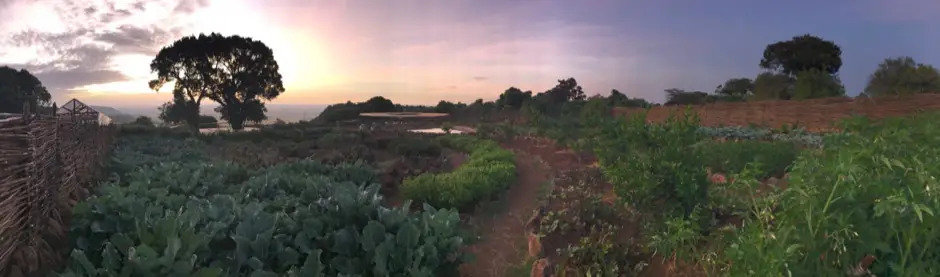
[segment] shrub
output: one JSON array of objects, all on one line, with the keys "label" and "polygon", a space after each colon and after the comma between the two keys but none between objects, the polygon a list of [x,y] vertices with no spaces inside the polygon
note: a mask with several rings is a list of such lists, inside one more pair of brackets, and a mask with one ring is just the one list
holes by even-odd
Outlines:
[{"label": "shrub", "polygon": [[665,208],[667,213],[678,212],[682,215],[689,215],[697,205],[705,204],[708,181],[706,172],[702,162],[702,150],[693,146],[704,138],[698,132],[698,119],[694,113],[688,112],[679,115],[672,115],[662,124],[646,123],[645,113],[639,113],[628,119],[617,119],[614,124],[606,124],[598,139],[595,151],[604,174],[614,185],[617,193],[622,199],[641,208],[652,208],[648,205],[661,199],[668,203],[666,207],[656,207],[655,209]]},{"label": "shrub", "polygon": [[412,137],[399,137],[388,142],[388,149],[399,155],[408,157],[421,156],[437,156],[441,154],[441,145],[436,141],[425,139],[420,139]]},{"label": "shrub", "polygon": [[501,149],[494,141],[479,139],[474,137],[454,135],[455,136],[443,136],[439,139],[442,145],[469,153],[469,160],[455,171],[440,174],[428,173],[405,179],[402,185],[403,193],[407,198],[430,204],[440,208],[467,208],[478,201],[491,197],[496,193],[505,190],[516,177],[514,154],[507,150]]}]

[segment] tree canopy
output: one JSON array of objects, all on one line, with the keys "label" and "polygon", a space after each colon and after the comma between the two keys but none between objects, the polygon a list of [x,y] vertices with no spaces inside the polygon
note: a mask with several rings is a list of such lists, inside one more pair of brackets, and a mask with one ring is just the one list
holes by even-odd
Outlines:
[{"label": "tree canopy", "polygon": [[148,127],[154,127],[154,124],[151,118],[146,116],[139,116],[130,124],[143,126]]},{"label": "tree canopy", "polygon": [[844,87],[838,77],[817,69],[811,69],[798,73],[791,98],[795,100],[841,96],[845,95]]},{"label": "tree canopy", "polygon": [[381,96],[376,96],[369,99],[361,105],[361,112],[396,112],[396,106],[392,101]]},{"label": "tree canopy", "polygon": [[22,113],[24,104],[29,104],[31,110],[36,111],[38,107],[47,105],[51,98],[51,95],[38,79],[25,69],[17,70],[7,66],[0,66],[0,113]]},{"label": "tree canopy", "polygon": [[524,102],[530,100],[532,97],[532,92],[530,91],[523,92],[523,91],[519,89],[514,87],[510,87],[502,93],[496,103],[501,108],[508,108],[517,110],[521,108]]},{"label": "tree canopy", "polygon": [[787,41],[781,41],[768,45],[765,49],[762,59],[759,64],[761,68],[778,71],[791,76],[795,75],[800,72],[815,69],[834,74],[838,72],[842,64],[840,47],[834,43],[809,34],[806,34],[801,36],[797,36]]},{"label": "tree canopy", "polygon": [[174,82],[174,105],[180,108],[185,122],[193,128],[198,126],[199,106],[204,98],[217,102],[220,106],[215,110],[222,114],[222,119],[227,120],[236,131],[242,129],[245,121],[260,121],[266,118],[266,109],[262,100],[272,100],[284,91],[278,65],[273,56],[273,51],[263,43],[246,37],[237,36],[225,36],[215,33],[209,35],[187,36],[160,50],[151,63],[151,71],[157,72],[157,79],[150,81],[150,87],[155,90],[170,82]]},{"label": "tree canopy", "polygon": [[895,58],[889,58],[885,60],[879,65],[877,70],[869,77],[868,83],[863,93],[864,95],[871,96],[904,95],[931,92],[940,92],[940,74],[937,69],[930,65],[917,63],[910,57],[899,57]]},{"label": "tree canopy", "polygon": [[615,89],[613,89],[607,99],[610,106],[635,107],[640,107],[644,108],[652,106],[649,102],[644,99],[640,98],[631,98],[622,93]]},{"label": "tree canopy", "polygon": [[581,86],[577,82],[574,78],[558,80],[558,85],[543,93],[554,103],[562,103],[575,100],[584,100],[586,97]]},{"label": "tree canopy", "polygon": [[720,85],[716,88],[715,94],[719,95],[728,96],[746,97],[753,93],[754,86],[752,80],[748,78],[734,78],[727,80],[724,84]]},{"label": "tree canopy", "polygon": [[753,96],[754,100],[768,100],[775,99],[786,100],[790,99],[793,82],[793,78],[785,74],[769,72],[762,72],[754,79],[753,84],[754,89]]}]

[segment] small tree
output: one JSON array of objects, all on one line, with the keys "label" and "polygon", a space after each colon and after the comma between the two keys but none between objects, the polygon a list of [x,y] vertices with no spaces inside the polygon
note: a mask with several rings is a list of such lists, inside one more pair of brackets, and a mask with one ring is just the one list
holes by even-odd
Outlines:
[{"label": "small tree", "polygon": [[940,92],[940,74],[937,69],[930,65],[917,63],[910,57],[900,57],[896,58],[889,58],[882,62],[874,73],[872,73],[863,94],[870,96],[907,95],[919,93],[936,92]]}]

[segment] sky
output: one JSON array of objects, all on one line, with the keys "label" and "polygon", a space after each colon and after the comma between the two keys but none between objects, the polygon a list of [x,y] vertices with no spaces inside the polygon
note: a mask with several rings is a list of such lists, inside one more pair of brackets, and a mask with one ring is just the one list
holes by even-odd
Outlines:
[{"label": "sky", "polygon": [[279,65],[286,91],[271,103],[280,104],[323,104],[364,100],[377,94],[405,104],[434,104],[441,100],[469,102],[479,98],[491,100],[511,86],[540,93],[554,86],[558,79],[575,77],[588,94],[607,94],[612,90],[662,103],[667,88],[710,91],[729,78],[754,77],[760,72],[758,64],[766,45],[807,33],[835,42],[843,49],[840,75],[849,95],[857,95],[879,63],[888,57],[909,56],[922,63],[940,65],[940,24],[936,24],[940,0],[830,0],[826,1],[666,0],[649,1],[631,0],[241,0],[0,0],[0,64],[29,70],[43,82],[58,103],[75,97],[91,104],[117,106],[140,105],[155,106],[172,98],[168,88],[156,93],[146,83],[154,77],[148,65],[159,49],[184,36],[211,32],[252,37],[270,46]]}]

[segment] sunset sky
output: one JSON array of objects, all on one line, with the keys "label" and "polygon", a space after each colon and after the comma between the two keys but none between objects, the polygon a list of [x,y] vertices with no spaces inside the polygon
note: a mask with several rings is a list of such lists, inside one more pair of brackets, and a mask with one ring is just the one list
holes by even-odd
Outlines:
[{"label": "sunset sky", "polygon": [[58,103],[75,96],[97,105],[157,105],[171,98],[169,92],[155,93],[147,87],[150,60],[160,48],[183,36],[205,32],[242,35],[258,39],[273,49],[287,90],[273,104],[326,104],[383,95],[399,103],[432,104],[442,100],[470,102],[478,98],[493,99],[510,85],[536,92],[547,90],[560,78],[575,77],[588,94],[607,94],[612,89],[657,102],[663,101],[665,88],[710,91],[730,77],[756,77],[763,49],[767,44],[809,32],[835,42],[843,48],[843,65],[840,75],[850,95],[857,95],[878,63],[890,56],[911,56],[919,62],[940,65],[940,27],[935,16],[940,13],[940,0],[832,0],[828,1],[662,0],[655,1],[607,0],[510,1],[482,0],[251,0],[0,0],[0,64],[30,70],[50,89]]}]

